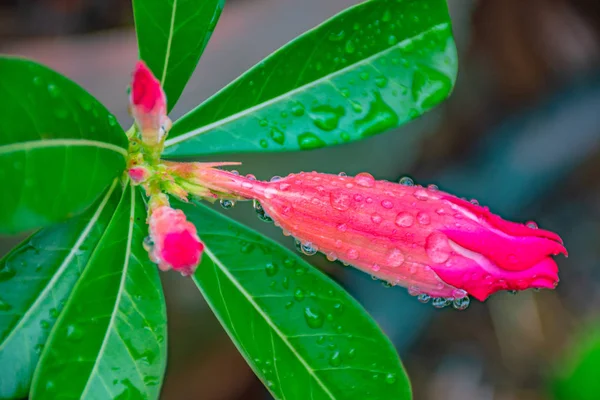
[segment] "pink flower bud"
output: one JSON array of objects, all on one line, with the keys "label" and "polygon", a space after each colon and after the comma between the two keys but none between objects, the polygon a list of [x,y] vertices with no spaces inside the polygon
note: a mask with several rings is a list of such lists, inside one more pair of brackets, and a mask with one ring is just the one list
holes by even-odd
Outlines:
[{"label": "pink flower bud", "polygon": [[259,200],[265,212],[280,226],[307,246],[326,254],[329,259],[338,259],[383,280],[409,288],[412,295],[423,294],[435,297],[459,299],[469,294],[480,300],[499,290],[521,290],[529,288],[554,288],[558,282],[557,265],[551,256],[567,252],[558,235],[551,232],[504,220],[481,207],[439,190],[375,180],[369,173],[362,173],[354,177],[340,176],[316,173],[300,173],[272,182],[254,181],[219,170],[205,169],[201,173],[207,187]]},{"label": "pink flower bud", "polygon": [[144,143],[151,145],[155,145],[160,142],[165,133],[165,129],[169,129],[170,121],[167,116],[167,102],[165,94],[158,79],[156,79],[150,70],[143,61],[138,61],[134,70],[130,96],[130,108],[137,125],[141,132]]},{"label": "pink flower bud", "polygon": [[145,167],[139,166],[137,167],[133,167],[128,170],[128,174],[131,179],[135,184],[139,184],[145,182],[150,176],[150,171]]},{"label": "pink flower bud", "polygon": [[153,210],[149,220],[149,228],[151,245],[147,248],[151,259],[158,264],[160,269],[165,271],[171,269],[181,272],[181,274],[187,276],[193,274],[200,262],[204,246],[197,234],[195,226],[187,220],[185,215],[182,211],[173,209],[168,206],[159,206]]}]

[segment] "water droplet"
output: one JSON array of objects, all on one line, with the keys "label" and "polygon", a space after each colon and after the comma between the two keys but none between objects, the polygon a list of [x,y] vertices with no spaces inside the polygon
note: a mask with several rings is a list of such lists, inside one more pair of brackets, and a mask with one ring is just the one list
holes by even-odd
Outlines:
[{"label": "water droplet", "polygon": [[356,129],[362,137],[368,137],[395,127],[398,125],[399,121],[398,117],[392,108],[385,103],[381,95],[377,92],[373,92],[373,100],[370,102],[368,111],[364,118],[355,122],[355,127]]},{"label": "water droplet", "polygon": [[343,40],[345,36],[345,32],[342,30],[338,32],[333,32],[329,34],[328,39],[331,41],[337,42]]},{"label": "water droplet", "polygon": [[384,88],[386,87],[388,82],[387,78],[383,76],[378,76],[380,77],[375,78],[376,87],[377,86],[380,88]]},{"label": "water droplet", "polygon": [[347,230],[347,225],[343,223],[337,226],[337,229],[341,232],[346,232]]},{"label": "water droplet", "polygon": [[370,76],[370,75],[367,71],[363,71],[359,73],[359,78],[364,81],[368,80]]},{"label": "water droplet", "polygon": [[479,201],[478,200],[473,198],[473,199],[470,200],[470,203],[475,205],[479,205]]},{"label": "water droplet", "polygon": [[344,172],[340,172],[339,171],[338,176],[342,177],[346,177],[348,175]]},{"label": "water droplet", "polygon": [[406,228],[412,226],[414,222],[414,217],[408,212],[403,211],[398,214],[395,220],[395,224],[399,226],[400,227]]},{"label": "water droplet", "polygon": [[442,233],[438,232],[433,232],[427,237],[425,246],[426,252],[429,257],[433,262],[438,263],[442,263],[446,262],[449,258],[451,253],[451,249],[449,245],[447,236]]},{"label": "water droplet", "polygon": [[294,298],[298,301],[302,301],[305,297],[304,291],[301,289],[297,289],[294,293]]},{"label": "water droplet", "polygon": [[[379,271],[382,268],[377,264],[373,264],[371,267],[371,269],[375,272]],[[375,276],[374,279],[377,279]]]},{"label": "water droplet", "polygon": [[375,183],[375,179],[374,178],[371,174],[364,172],[363,173],[359,173],[355,178],[355,183],[356,181],[357,185],[369,188],[373,187]]},{"label": "water droplet", "polygon": [[378,224],[382,222],[382,218],[379,214],[375,213],[371,215],[371,219],[373,223]]},{"label": "water droplet", "polygon": [[16,274],[16,270],[12,269],[8,265],[4,265],[0,270],[0,282],[9,280],[9,279],[13,278]]},{"label": "water droplet", "polygon": [[34,350],[37,355],[41,354],[42,351],[44,347],[44,344],[37,344],[34,348]]},{"label": "water droplet", "polygon": [[454,299],[452,304],[453,308],[457,309],[458,310],[463,310],[467,309],[470,303],[470,298],[467,296],[463,297]]},{"label": "water droplet", "polygon": [[313,307],[306,307],[304,310],[304,314],[305,320],[307,324],[310,328],[316,329],[322,327],[324,323],[324,319],[323,315],[321,311]]},{"label": "water droplet", "polygon": [[533,229],[538,229],[538,224],[536,222],[532,221],[528,221],[526,224],[527,227]]},{"label": "water droplet", "polygon": [[351,198],[349,194],[342,191],[332,191],[330,194],[330,203],[333,208],[340,211],[345,211],[349,209],[351,204]]},{"label": "water droplet", "polygon": [[388,41],[388,45],[392,46],[398,43],[398,40],[396,36],[392,35],[391,34],[388,38],[387,43]]},{"label": "water droplet", "polygon": [[403,177],[399,180],[399,184],[406,186],[414,186],[414,180],[409,177]]},{"label": "water droplet", "polygon": [[308,256],[311,256],[317,253],[317,249],[309,242],[303,243],[298,240],[296,240],[296,247],[298,251]]},{"label": "water droplet", "polygon": [[347,132],[342,132],[340,135],[340,139],[341,137],[342,141],[347,142],[350,140],[350,136]]},{"label": "water droplet", "polygon": [[332,107],[328,105],[319,105],[311,108],[310,116],[313,121],[314,125],[318,128],[324,131],[333,131],[338,127],[340,118],[345,115],[345,109],[340,106],[336,107]]},{"label": "water droplet", "polygon": [[329,359],[329,364],[334,367],[336,367],[340,366],[342,362],[341,357],[341,355],[339,351],[335,351],[331,356]]},{"label": "water droplet", "polygon": [[405,258],[400,249],[394,248],[388,253],[387,258],[387,264],[391,267],[395,268],[401,266],[404,262]]},{"label": "water droplet", "polygon": [[348,250],[346,255],[347,255],[348,258],[352,260],[355,260],[359,258],[359,253],[357,249],[354,249],[352,248]]},{"label": "water droplet", "polygon": [[55,85],[51,83],[46,86],[51,97],[56,98],[60,96],[60,89]]},{"label": "water droplet", "polygon": [[67,339],[74,341],[78,341],[82,339],[84,334],[82,330],[80,328],[73,324],[67,326],[67,328],[66,335]]},{"label": "water droplet", "polygon": [[420,301],[422,303],[428,303],[431,298],[429,295],[422,293],[424,294],[419,294],[417,297],[418,301]]},{"label": "water droplet", "polygon": [[267,140],[263,139],[262,138],[259,142],[260,147],[263,148],[267,148],[268,146],[268,144]]},{"label": "water droplet", "polygon": [[115,117],[111,114],[109,114],[108,117],[108,122],[109,126],[113,127],[117,126],[117,121]]},{"label": "water droplet", "polygon": [[299,134],[298,139],[298,143],[299,147],[303,150],[308,150],[320,148],[326,146],[325,142],[314,134],[310,132]]},{"label": "water droplet", "polygon": [[430,224],[431,220],[430,215],[424,212],[419,212],[417,215],[417,221],[422,225],[426,225]]},{"label": "water droplet", "polygon": [[59,313],[58,309],[54,308],[51,308],[49,311],[50,316],[55,319],[59,316]]},{"label": "water droplet", "polygon": [[452,303],[452,299],[450,299],[438,297],[439,298],[433,298],[432,301],[432,305],[436,308],[443,308],[451,304]]},{"label": "water droplet", "polygon": [[255,200],[253,200],[253,207],[259,219],[264,222],[271,222],[273,221],[271,217],[266,213],[259,201]]},{"label": "water droplet", "polygon": [[221,199],[220,202],[221,207],[225,209],[230,209],[234,207],[235,205],[235,201],[226,199]]},{"label": "water droplet", "polygon": [[355,52],[356,48],[356,47],[353,41],[351,40],[347,40],[345,44],[345,45],[344,49],[346,53],[351,54]]},{"label": "water droplet", "polygon": [[435,105],[444,100],[452,85],[450,78],[442,73],[432,68],[426,66],[420,65],[418,69],[414,72],[412,87],[411,89],[414,102],[420,103],[421,109],[426,109]]},{"label": "water droplet", "polygon": [[393,207],[393,202],[389,200],[383,200],[381,203],[382,207],[386,209],[392,209]]},{"label": "water droplet", "polygon": [[424,201],[428,199],[429,197],[426,191],[421,189],[414,191],[414,197],[418,199],[419,200]]},{"label": "water droplet", "polygon": [[385,382],[389,384],[393,384],[395,383],[397,378],[395,373],[388,373],[385,378]]},{"label": "water droplet", "polygon": [[427,186],[427,189],[430,191],[434,192],[439,190],[439,187],[438,186],[434,184],[431,184]]},{"label": "water droplet", "polygon": [[266,264],[265,269],[266,274],[271,277],[277,275],[277,274],[279,270],[279,266],[276,264],[271,262]]},{"label": "water droplet", "polygon": [[275,142],[278,144],[282,145],[284,143],[285,139],[285,135],[282,131],[275,127],[272,127],[269,133],[269,137]]},{"label": "water droplet", "polygon": [[291,111],[291,113],[295,116],[303,116],[305,112],[305,108],[304,107],[301,103],[296,103],[292,106]]}]

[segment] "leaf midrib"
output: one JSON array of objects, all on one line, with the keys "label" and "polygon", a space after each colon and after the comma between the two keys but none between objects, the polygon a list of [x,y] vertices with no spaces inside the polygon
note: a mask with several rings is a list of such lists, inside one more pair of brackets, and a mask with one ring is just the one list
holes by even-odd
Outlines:
[{"label": "leaf midrib", "polygon": [[0,145],[0,155],[13,153],[15,152],[57,147],[95,147],[113,151],[127,157],[127,150],[114,144],[99,141],[83,139],[45,139],[41,140],[37,140],[14,143],[6,145]]},{"label": "leaf midrib", "polygon": [[165,60],[163,66],[163,70],[161,80],[161,85],[164,89],[164,84],[166,79],[169,62],[173,36],[175,28],[174,26],[178,0],[173,0],[172,10],[169,31],[169,35],[167,39],[167,44],[165,54]]},{"label": "leaf midrib", "polygon": [[79,249],[88,236],[98,220],[116,187],[119,179],[115,179],[113,183],[102,200],[97,209],[71,249],[71,250],[54,274],[48,283],[40,293],[34,302],[23,315],[7,337],[0,344],[0,352],[16,332],[25,324],[29,317],[37,308],[41,302],[45,299],[47,294],[51,291],[58,279],[61,279],[63,273],[69,265]]},{"label": "leaf midrib", "polygon": [[[405,47],[415,40],[423,37],[432,32],[442,30],[449,26],[449,22],[445,22],[433,26],[426,30],[416,35],[398,42],[397,44],[348,66],[282,94],[264,102],[251,107],[222,119],[209,124],[202,127],[185,133],[165,141],[165,148],[167,148],[192,138],[200,135],[233,121],[267,107],[295,94],[303,92],[335,77],[341,75],[362,65],[368,64],[372,61],[390,52],[399,48]],[[237,82],[236,80],[219,91],[202,104],[206,104]],[[179,121],[183,120],[201,107],[201,105],[182,117]]]},{"label": "leaf midrib", "polygon": [[125,253],[124,264],[120,283],[117,295],[109,323],[106,330],[103,341],[93,366],[81,395],[82,400],[86,397],[88,391],[93,377],[98,367],[99,361],[102,357],[105,351],[111,331],[113,327],[124,290],[131,254],[131,248],[135,215],[135,190],[133,186],[130,186],[131,197],[129,221],[127,241],[127,245]]},{"label": "leaf midrib", "polygon": [[295,347],[290,343],[286,335],[281,332],[277,326],[273,322],[270,318],[254,300],[254,299],[244,288],[207,246],[206,245],[204,251],[221,271],[242,294],[265,321],[297,358],[307,371],[314,379],[323,390],[331,399],[335,400],[335,397],[321,380],[315,373],[315,371],[297,351]]}]

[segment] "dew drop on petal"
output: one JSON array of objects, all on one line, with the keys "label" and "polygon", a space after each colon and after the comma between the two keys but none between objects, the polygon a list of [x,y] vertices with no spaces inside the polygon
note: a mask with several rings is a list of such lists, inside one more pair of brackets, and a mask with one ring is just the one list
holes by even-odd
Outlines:
[{"label": "dew drop on petal", "polygon": [[405,211],[401,212],[396,216],[395,223],[397,225],[404,228],[412,226],[414,222],[414,217],[409,213]]},{"label": "dew drop on petal", "polygon": [[428,195],[426,191],[422,189],[420,189],[414,192],[414,197],[418,199],[423,201],[428,199]]},{"label": "dew drop on petal", "polygon": [[387,262],[389,266],[395,268],[401,266],[404,262],[405,258],[403,254],[399,249],[395,248],[388,253],[387,260]]},{"label": "dew drop on petal", "polygon": [[414,180],[409,177],[403,177],[399,180],[399,184],[406,186],[414,186]]},{"label": "dew drop on petal", "polygon": [[430,224],[431,220],[430,215],[424,212],[419,212],[417,215],[417,221],[422,225],[426,225]]},{"label": "dew drop on petal", "polygon": [[417,297],[418,301],[420,301],[422,303],[428,303],[431,298],[429,295],[422,293],[424,294],[419,294]]},{"label": "dew drop on petal", "polygon": [[352,260],[355,260],[359,258],[359,254],[358,250],[350,248],[347,252],[347,257]]},{"label": "dew drop on petal", "polygon": [[435,263],[442,263],[446,262],[449,258],[451,253],[451,249],[449,245],[447,236],[442,233],[438,232],[433,232],[427,237],[425,247],[426,252],[430,259]]},{"label": "dew drop on petal", "polygon": [[375,179],[374,178],[371,174],[364,172],[357,175],[356,174],[355,180],[358,185],[369,188],[373,187],[375,183]]},{"label": "dew drop on petal", "polygon": [[526,224],[527,227],[533,229],[538,229],[538,224],[536,222],[532,221],[528,221]]},{"label": "dew drop on petal", "polygon": [[371,215],[371,221],[376,224],[378,224],[382,222],[382,218],[380,214],[375,213]]},{"label": "dew drop on petal", "polygon": [[459,310],[463,310],[467,309],[470,303],[470,298],[467,296],[463,297],[454,299],[452,305],[454,309]]},{"label": "dew drop on petal", "polygon": [[330,202],[332,207],[337,210],[341,211],[345,211],[349,209],[351,202],[350,195],[341,191],[334,191],[330,193]]},{"label": "dew drop on petal", "polygon": [[383,200],[381,203],[382,207],[386,209],[390,209],[393,208],[393,202],[389,200]]}]

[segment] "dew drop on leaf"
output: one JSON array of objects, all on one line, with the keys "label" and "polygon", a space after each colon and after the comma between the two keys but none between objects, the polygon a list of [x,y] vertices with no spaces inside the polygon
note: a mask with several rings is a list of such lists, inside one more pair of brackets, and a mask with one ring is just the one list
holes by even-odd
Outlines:
[{"label": "dew drop on leaf", "polygon": [[368,137],[395,127],[398,125],[399,121],[398,117],[394,111],[389,105],[385,103],[381,95],[377,92],[373,92],[373,99],[370,103],[368,112],[363,118],[355,122],[355,127],[362,137]]},{"label": "dew drop on leaf", "polygon": [[266,264],[265,269],[266,274],[271,277],[277,275],[278,271],[279,271],[279,267],[277,264],[269,262],[269,263]]},{"label": "dew drop on leaf", "polygon": [[325,142],[313,133],[309,132],[305,132],[298,136],[298,143],[299,147],[303,150],[308,150],[320,148],[326,146]]},{"label": "dew drop on leaf", "polygon": [[324,317],[321,311],[313,307],[306,307],[304,310],[304,317],[307,324],[310,328],[316,329],[322,327],[324,323]]},{"label": "dew drop on leaf", "polygon": [[341,365],[342,363],[340,351],[336,351],[330,356],[329,360],[329,364],[333,367],[337,367]]}]

